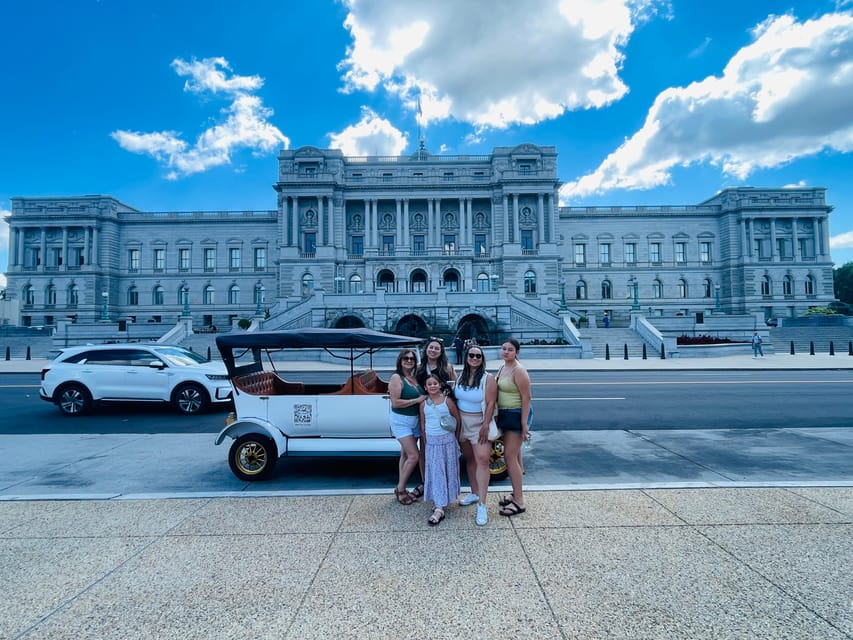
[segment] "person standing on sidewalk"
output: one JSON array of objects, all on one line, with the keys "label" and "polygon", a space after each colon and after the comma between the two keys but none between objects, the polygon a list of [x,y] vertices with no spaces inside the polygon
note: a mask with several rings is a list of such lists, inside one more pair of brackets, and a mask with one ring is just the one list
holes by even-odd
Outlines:
[{"label": "person standing on sidewalk", "polygon": [[[459,452],[458,444],[460,416],[451,393],[445,395],[442,380],[435,374],[429,374],[424,384],[428,395],[427,401],[420,404],[420,423],[425,445],[425,501],[432,501],[435,505],[427,523],[432,526],[438,525],[445,517],[445,510],[450,502],[458,497],[460,489]],[[444,426],[443,421],[448,418],[452,418],[448,427]]]},{"label": "person standing on sidewalk", "polygon": [[461,419],[460,440],[462,451],[466,460],[467,474],[471,488],[471,493],[460,500],[460,505],[465,506],[478,503],[475,524],[485,526],[488,521],[486,502],[490,477],[489,460],[492,444],[488,439],[489,424],[495,412],[497,396],[497,385],[493,376],[487,372],[484,354],[482,348],[476,345],[469,348],[466,355],[464,367],[455,387],[454,392]]},{"label": "person standing on sidewalk", "polygon": [[464,342],[460,335],[457,334],[454,340],[453,344],[456,354],[456,365],[464,364],[462,357],[464,348]]},{"label": "person standing on sidewalk", "polygon": [[415,378],[417,360],[415,351],[407,348],[400,351],[397,358],[395,373],[391,375],[388,387],[391,405],[389,420],[392,435],[399,441],[401,448],[398,482],[394,492],[398,502],[403,505],[410,505],[423,495],[423,485],[419,485],[410,493],[405,486],[416,466],[420,466],[421,476],[424,477],[424,463],[422,453],[417,446],[421,435],[419,424],[420,407],[426,399],[425,392]]},{"label": "person standing on sidewalk", "polygon": [[759,331],[755,331],[752,338],[753,356],[753,360],[760,356],[763,357],[762,340],[758,332]]},{"label": "person standing on sidewalk", "polygon": [[504,362],[497,374],[498,400],[497,426],[502,431],[504,444],[504,454],[512,487],[512,494],[499,502],[502,508],[499,513],[502,516],[510,517],[526,512],[522,483],[523,469],[521,459],[521,445],[530,438],[528,421],[531,399],[531,386],[528,372],[517,359],[521,344],[515,338],[509,338],[502,344],[501,353]]},{"label": "person standing on sidewalk", "polygon": [[421,362],[417,370],[416,379],[422,387],[425,383],[428,376],[431,374],[437,375],[442,384],[442,388],[445,393],[451,389],[457,377],[455,370],[448,360],[443,340],[439,338],[430,338],[425,345]]}]

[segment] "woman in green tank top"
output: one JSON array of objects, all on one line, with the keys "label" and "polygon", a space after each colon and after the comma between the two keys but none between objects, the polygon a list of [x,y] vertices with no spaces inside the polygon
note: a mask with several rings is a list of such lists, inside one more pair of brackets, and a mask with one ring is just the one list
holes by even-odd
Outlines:
[{"label": "woman in green tank top", "polygon": [[414,377],[417,363],[415,351],[407,347],[399,353],[396,362],[396,369],[389,381],[389,392],[391,407],[389,418],[391,433],[399,441],[401,448],[398,483],[395,489],[395,495],[399,504],[410,505],[423,495],[423,483],[410,492],[405,486],[416,466],[420,466],[422,479],[424,471],[424,462],[423,455],[418,446],[418,442],[421,436],[419,424],[420,406],[427,397],[424,391]]},{"label": "woman in green tank top", "polygon": [[518,361],[517,357],[520,350],[520,343],[512,337],[502,344],[501,353],[504,363],[497,375],[498,398],[497,402],[498,412],[496,420],[498,427],[503,431],[504,455],[512,487],[512,495],[500,500],[500,515],[510,517],[523,513],[526,509],[522,486],[523,470],[521,459],[521,446],[529,437],[528,419],[531,399],[531,386],[528,372]]}]

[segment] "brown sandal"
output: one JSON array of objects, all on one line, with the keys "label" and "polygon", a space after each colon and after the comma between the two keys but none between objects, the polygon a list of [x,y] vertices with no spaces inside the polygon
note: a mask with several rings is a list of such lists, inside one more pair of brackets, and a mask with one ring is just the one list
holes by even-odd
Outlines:
[{"label": "brown sandal", "polygon": [[407,506],[412,504],[416,501],[409,492],[405,488],[401,491],[395,487],[394,494],[399,504]]},{"label": "brown sandal", "polygon": [[408,493],[414,500],[421,498],[424,494],[424,485],[423,484],[416,486],[413,490]]}]

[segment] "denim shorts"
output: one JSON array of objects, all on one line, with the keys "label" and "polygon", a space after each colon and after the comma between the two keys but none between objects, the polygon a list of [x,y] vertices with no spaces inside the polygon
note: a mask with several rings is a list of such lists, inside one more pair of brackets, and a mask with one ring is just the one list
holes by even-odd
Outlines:
[{"label": "denim shorts", "polygon": [[[522,432],[521,421],[521,408],[516,409],[499,409],[495,420],[499,429],[503,431],[510,431],[520,433]],[[533,410],[531,406],[528,413],[528,430],[532,427]]]},{"label": "denim shorts", "polygon": [[419,415],[412,416],[402,415],[391,411],[389,414],[389,424],[392,435],[398,440],[407,436],[411,436],[417,439],[421,437]]}]

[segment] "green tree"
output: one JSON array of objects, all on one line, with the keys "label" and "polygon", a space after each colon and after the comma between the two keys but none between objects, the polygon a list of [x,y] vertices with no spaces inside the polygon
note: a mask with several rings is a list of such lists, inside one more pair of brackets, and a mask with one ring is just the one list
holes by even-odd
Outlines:
[{"label": "green tree", "polygon": [[853,262],[848,262],[839,268],[833,270],[834,288],[835,297],[845,303],[853,303]]}]

